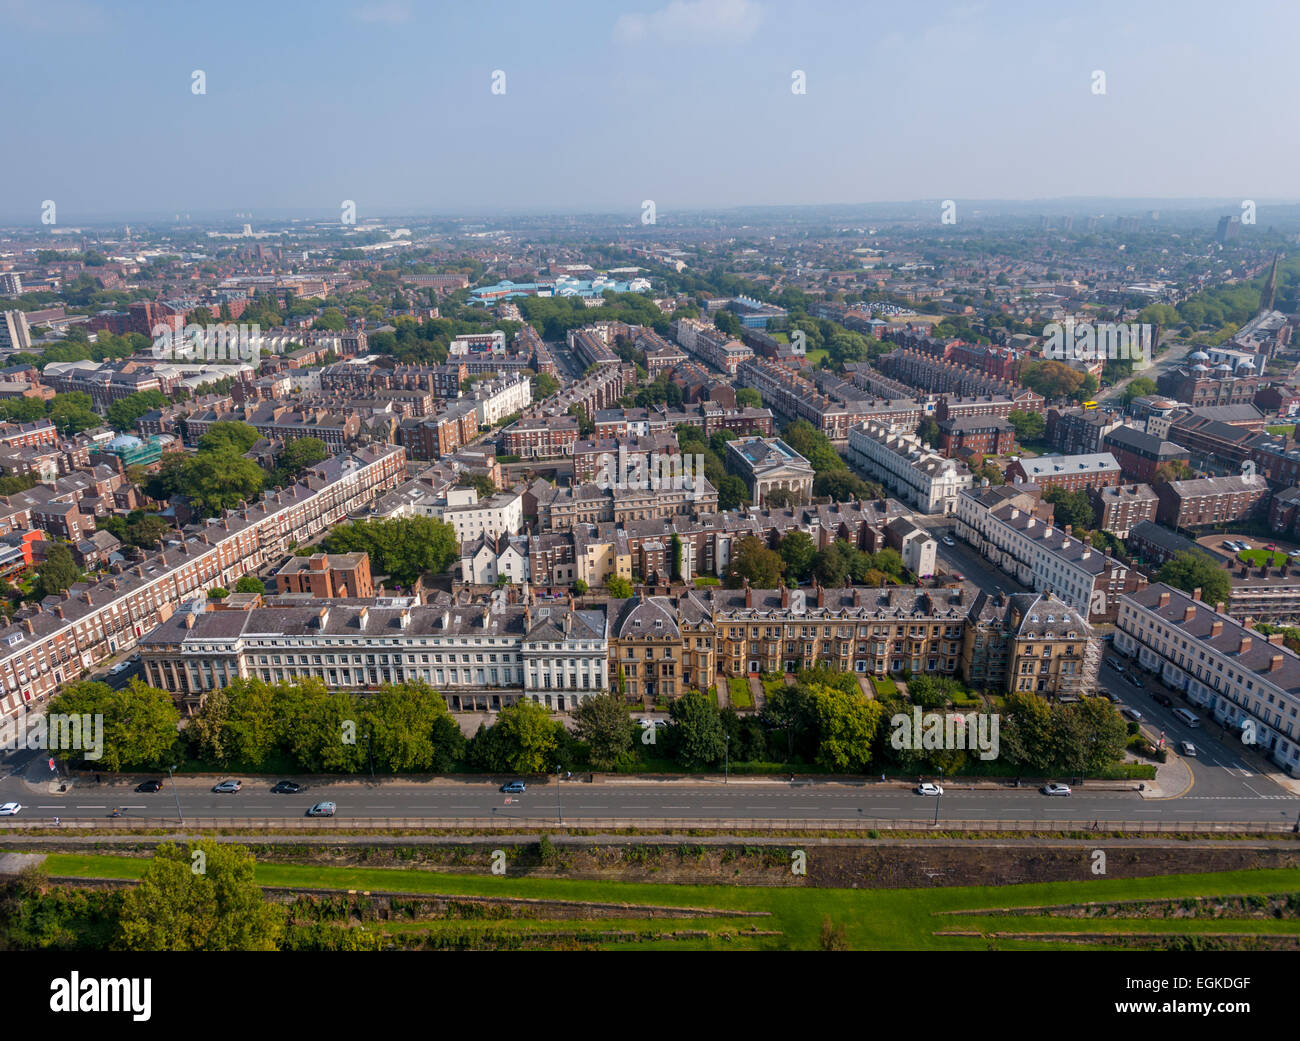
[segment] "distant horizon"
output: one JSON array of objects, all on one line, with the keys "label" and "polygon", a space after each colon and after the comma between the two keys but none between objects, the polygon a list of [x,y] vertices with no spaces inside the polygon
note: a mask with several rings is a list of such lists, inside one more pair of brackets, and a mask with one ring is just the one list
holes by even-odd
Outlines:
[{"label": "distant horizon", "polygon": [[[487,209],[431,210],[394,208],[369,214],[358,210],[355,225],[341,225],[337,212],[315,208],[285,208],[263,212],[245,211],[248,215],[192,208],[180,213],[180,226],[257,224],[261,222],[299,222],[361,229],[369,222],[474,220],[537,218],[573,218],[626,222],[629,226],[653,235],[653,228],[678,216],[694,218],[732,214],[782,212],[811,214],[817,211],[884,221],[916,220],[921,209],[934,209],[936,227],[941,199],[915,198],[911,199],[813,203],[780,202],[684,207],[668,211],[660,210],[656,224],[641,224],[639,206],[623,211],[601,208],[571,209],[555,206]],[[1045,215],[1083,215],[1104,218],[1166,212],[1193,215],[1203,211],[1231,217],[1240,209],[1241,200],[1210,197],[1057,196],[1037,198],[967,198],[952,196],[962,217],[951,227],[955,232],[972,219],[1029,218]],[[43,225],[39,220],[25,221],[14,215],[0,216],[0,227],[48,232],[54,237],[74,226],[101,226],[121,224],[177,225],[176,211],[105,212],[73,218],[60,209],[56,226]],[[1256,198],[1258,226],[1267,227],[1270,209],[1284,211],[1273,215],[1274,219],[1300,219],[1300,196],[1280,199]],[[856,213],[874,209],[910,212]]]}]

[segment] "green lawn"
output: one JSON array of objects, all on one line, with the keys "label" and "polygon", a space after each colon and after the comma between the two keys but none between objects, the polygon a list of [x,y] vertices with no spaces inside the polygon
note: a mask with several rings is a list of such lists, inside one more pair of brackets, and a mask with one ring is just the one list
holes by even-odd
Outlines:
[{"label": "green lawn", "polygon": [[[674,921],[679,926],[710,932],[709,938],[660,941],[669,946],[743,946],[764,949],[816,949],[824,916],[844,927],[849,945],[856,950],[985,950],[991,942],[987,936],[940,936],[943,931],[1096,933],[1169,932],[1184,934],[1271,932],[1300,935],[1299,919],[1163,919],[1121,916],[1098,919],[948,915],[950,911],[1046,906],[1077,903],[1293,893],[1300,887],[1300,874],[1294,870],[1260,870],[1116,880],[1088,874],[1082,862],[1080,881],[1003,886],[881,890],[759,886],[665,884],[495,876],[488,872],[486,857],[482,874],[455,874],[409,869],[257,864],[256,881],[263,885],[312,887],[323,889],[572,900],[628,904],[627,922],[642,923],[637,904],[766,912],[769,916],[742,924],[779,932],[780,936],[718,938],[716,920]],[[51,876],[138,878],[148,861],[141,858],[51,853],[44,864]],[[1080,948],[1088,945],[997,939],[1000,949]],[[579,923],[537,919],[539,929],[571,928]],[[806,849],[810,865],[818,854],[815,846]]]},{"label": "green lawn", "polygon": [[1270,434],[1282,436],[1292,436],[1296,428],[1295,424],[1289,425],[1270,425],[1265,427],[1266,431]]},{"label": "green lawn", "polygon": [[727,688],[731,706],[736,709],[752,709],[754,705],[752,693],[750,689],[747,677],[734,677],[727,677]]},{"label": "green lawn", "polygon": [[892,697],[897,695],[898,691],[897,687],[894,681],[887,677],[871,677],[870,681],[878,697]]},{"label": "green lawn", "polygon": [[824,349],[815,349],[806,351],[806,357],[809,365],[815,367],[819,365],[828,355],[828,351]]},{"label": "green lawn", "polygon": [[1280,567],[1287,563],[1290,559],[1287,553],[1279,551],[1255,550],[1248,550],[1237,554],[1239,560],[1257,567],[1267,562],[1270,566]]}]

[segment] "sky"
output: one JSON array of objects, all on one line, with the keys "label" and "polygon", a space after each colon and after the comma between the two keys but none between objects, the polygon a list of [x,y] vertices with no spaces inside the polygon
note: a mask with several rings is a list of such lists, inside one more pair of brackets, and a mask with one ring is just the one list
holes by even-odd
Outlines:
[{"label": "sky", "polygon": [[[646,199],[659,210],[943,199],[1042,199],[1070,197],[1296,200],[1300,136],[1295,133],[1294,41],[1300,37],[1300,4],[1235,0],[944,3],[937,0],[602,0],[598,2],[360,0],[179,2],[0,0],[1,77],[9,139],[0,171],[0,219],[38,222],[43,200],[56,201],[59,224],[129,215],[335,213],[352,199],[359,219],[413,213],[572,212],[640,213]],[[202,71],[206,93],[195,93],[195,71]]]}]

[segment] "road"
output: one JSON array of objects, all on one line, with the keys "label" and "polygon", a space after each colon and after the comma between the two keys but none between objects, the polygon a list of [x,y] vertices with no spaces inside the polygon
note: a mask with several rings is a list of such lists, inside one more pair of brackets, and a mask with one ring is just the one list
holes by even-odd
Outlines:
[{"label": "road", "polygon": [[[1000,591],[1010,593],[1026,592],[1030,590],[987,560],[967,544],[957,539],[954,534],[955,522],[954,518],[927,517],[918,515],[913,519],[938,539],[937,555],[940,571],[960,574],[983,591],[992,594]],[[942,541],[945,536],[952,537],[954,545],[949,546]]]}]

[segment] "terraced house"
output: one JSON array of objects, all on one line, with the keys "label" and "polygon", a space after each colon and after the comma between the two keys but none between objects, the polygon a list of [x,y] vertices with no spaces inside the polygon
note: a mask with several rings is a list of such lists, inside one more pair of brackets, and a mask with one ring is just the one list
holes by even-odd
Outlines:
[{"label": "terraced house", "polygon": [[392,683],[423,681],[441,690],[453,710],[494,711],[524,699],[558,711],[570,711],[586,698],[609,687],[607,625],[604,606],[576,609],[571,602],[545,605],[511,604],[501,595],[484,604],[458,604],[444,594],[435,603],[400,606],[338,602],[322,607],[271,607],[237,611],[189,611],[172,616],[140,642],[147,682],[170,692],[184,712],[196,712],[207,693],[241,677],[273,683],[316,679],[333,689],[366,693]]},{"label": "terraced house", "polygon": [[1190,594],[1161,583],[1122,598],[1116,626],[1115,649],[1136,659],[1146,669],[1159,674],[1164,683],[1187,694],[1187,698],[1293,776],[1300,775],[1300,657],[1283,645],[1281,633],[1267,638],[1223,612],[1222,606],[1203,603],[1197,590]]},{"label": "terraced house", "polygon": [[0,633],[0,716],[12,715],[41,703],[59,684],[74,680],[108,656],[133,648],[143,635],[170,618],[178,606],[215,587],[230,587],[238,578],[286,555],[290,541],[303,541],[342,520],[403,480],[406,454],[397,446],[377,446],[338,456],[319,464],[288,488],[265,495],[259,502],[188,527],[164,548],[128,570],[116,565],[112,574],[97,583],[76,583],[62,595],[22,609]]}]

